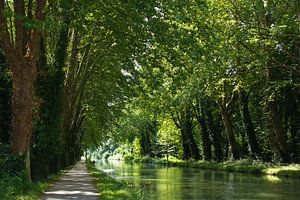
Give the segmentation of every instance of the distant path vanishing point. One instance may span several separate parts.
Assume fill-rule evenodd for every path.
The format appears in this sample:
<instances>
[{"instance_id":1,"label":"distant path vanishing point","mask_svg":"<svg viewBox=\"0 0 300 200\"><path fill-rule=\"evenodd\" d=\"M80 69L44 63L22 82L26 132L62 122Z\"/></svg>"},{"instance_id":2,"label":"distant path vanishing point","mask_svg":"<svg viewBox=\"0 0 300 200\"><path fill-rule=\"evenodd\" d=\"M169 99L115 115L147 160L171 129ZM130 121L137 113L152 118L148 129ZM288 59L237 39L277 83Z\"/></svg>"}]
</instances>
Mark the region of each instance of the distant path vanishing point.
<instances>
[{"instance_id":1,"label":"distant path vanishing point","mask_svg":"<svg viewBox=\"0 0 300 200\"><path fill-rule=\"evenodd\" d=\"M56 182L45 192L43 194L40 198L40 200L67 200L71 199L82 200L97 200L99 199L99 195L95 186L94 187L93 178L88 174L84 161L80 161L68 172L64 175Z\"/></svg>"}]
</instances>

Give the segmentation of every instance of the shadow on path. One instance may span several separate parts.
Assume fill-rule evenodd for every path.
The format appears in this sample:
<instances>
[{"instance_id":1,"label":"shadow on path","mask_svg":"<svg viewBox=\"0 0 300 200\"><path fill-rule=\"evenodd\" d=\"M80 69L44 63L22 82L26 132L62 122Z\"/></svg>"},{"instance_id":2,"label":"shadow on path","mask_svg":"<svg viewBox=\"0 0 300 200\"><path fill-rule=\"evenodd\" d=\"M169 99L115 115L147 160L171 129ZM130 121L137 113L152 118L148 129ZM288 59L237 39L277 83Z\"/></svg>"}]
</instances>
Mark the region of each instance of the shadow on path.
<instances>
[{"instance_id":1,"label":"shadow on path","mask_svg":"<svg viewBox=\"0 0 300 200\"><path fill-rule=\"evenodd\" d=\"M99 194L98 194L93 182L93 178L88 174L84 161L80 161L75 165L73 169L68 172L63 176L56 182L55 182L51 188L45 192L44 193L40 198L40 200L66 200L70 199L81 200L98 200L99 198Z\"/></svg>"}]
</instances>

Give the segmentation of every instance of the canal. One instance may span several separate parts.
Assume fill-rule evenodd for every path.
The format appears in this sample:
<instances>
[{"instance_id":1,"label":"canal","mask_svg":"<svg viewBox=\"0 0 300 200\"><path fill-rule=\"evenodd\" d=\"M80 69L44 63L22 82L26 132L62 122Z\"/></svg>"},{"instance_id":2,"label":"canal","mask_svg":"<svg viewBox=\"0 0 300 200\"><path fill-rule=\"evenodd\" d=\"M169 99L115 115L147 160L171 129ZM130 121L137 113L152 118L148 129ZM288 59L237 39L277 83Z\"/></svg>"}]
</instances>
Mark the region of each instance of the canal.
<instances>
[{"instance_id":1,"label":"canal","mask_svg":"<svg viewBox=\"0 0 300 200\"><path fill-rule=\"evenodd\" d=\"M160 200L190 200L219 199L230 200L234 199L245 200L255 199L260 200L296 200L300 199L300 180L296 179L279 178L272 176L260 176L249 174L244 174L221 172L192 168L176 167L166 167L161 165L147 164L128 163L116 161L97 161L97 168L107 173L112 177L119 180L125 181L138 187L155 195L155 199Z\"/></svg>"}]
</instances>

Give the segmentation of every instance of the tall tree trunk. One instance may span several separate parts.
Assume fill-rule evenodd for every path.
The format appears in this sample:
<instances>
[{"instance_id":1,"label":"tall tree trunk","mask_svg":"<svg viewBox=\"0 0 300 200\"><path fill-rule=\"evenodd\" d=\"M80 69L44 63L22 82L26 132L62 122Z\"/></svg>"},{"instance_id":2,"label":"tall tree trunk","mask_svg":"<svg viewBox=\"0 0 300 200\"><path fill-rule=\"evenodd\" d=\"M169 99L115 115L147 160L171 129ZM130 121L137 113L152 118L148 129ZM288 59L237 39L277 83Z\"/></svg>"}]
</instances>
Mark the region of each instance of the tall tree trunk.
<instances>
[{"instance_id":1,"label":"tall tree trunk","mask_svg":"<svg viewBox=\"0 0 300 200\"><path fill-rule=\"evenodd\" d=\"M229 115L228 110L235 98L236 94L234 91L230 99L228 97L227 84L226 80L223 80L222 85L222 90L223 96L216 102L218 103L226 133L227 133L228 151L228 157L230 158L237 159L239 158L239 154L236 139L235 141L235 136L233 127L232 122Z\"/></svg>"},{"instance_id":2,"label":"tall tree trunk","mask_svg":"<svg viewBox=\"0 0 300 200\"><path fill-rule=\"evenodd\" d=\"M278 111L278 104L276 100L269 100L268 105L270 121L271 127L270 125L271 130L270 131L272 132L271 137L274 136L275 136L275 146L277 149L283 162L289 162L289 155L288 150L287 139L282 126L282 122L281 117Z\"/></svg>"},{"instance_id":3,"label":"tall tree trunk","mask_svg":"<svg viewBox=\"0 0 300 200\"><path fill-rule=\"evenodd\" d=\"M200 125L199 127L203 150L204 159L207 160L211 160L212 155L211 150L211 144L208 130L206 122L207 121L205 116L204 107L203 103L202 103L201 99L198 99L196 104L194 108L196 118Z\"/></svg>"},{"instance_id":4,"label":"tall tree trunk","mask_svg":"<svg viewBox=\"0 0 300 200\"><path fill-rule=\"evenodd\" d=\"M293 156L295 162L300 163L300 105L300 91L299 87L298 87L295 92L295 100L296 98L295 104L296 106L293 119L291 130L295 136L293 141L292 142L292 146L294 154ZM297 59L297 69L299 73L300 71L300 39L296 40L296 52L295 56ZM300 35L300 0L297 0L296 3L296 12L297 20L299 25L298 30L298 35Z\"/></svg>"},{"instance_id":5,"label":"tall tree trunk","mask_svg":"<svg viewBox=\"0 0 300 200\"><path fill-rule=\"evenodd\" d=\"M212 156L211 149L211 144L209 136L209 134L206 123L204 119L205 118L199 118L198 120L200 124L202 144L203 148L204 159L208 161L211 160L211 154Z\"/></svg>"},{"instance_id":6,"label":"tall tree trunk","mask_svg":"<svg viewBox=\"0 0 300 200\"><path fill-rule=\"evenodd\" d=\"M249 112L248 103L248 94L243 90L245 89L240 88L239 94L240 100L240 107L243 123L246 131L247 139L248 146L250 155L254 158L258 158L259 154L260 156L260 151L255 132L253 123Z\"/></svg>"},{"instance_id":7,"label":"tall tree trunk","mask_svg":"<svg viewBox=\"0 0 300 200\"><path fill-rule=\"evenodd\" d=\"M189 106L187 106L184 111L184 123L186 134L189 144L191 150L192 156L195 160L199 160L200 159L200 155L198 146L197 145L193 134L192 121L192 113Z\"/></svg>"},{"instance_id":8,"label":"tall tree trunk","mask_svg":"<svg viewBox=\"0 0 300 200\"><path fill-rule=\"evenodd\" d=\"M218 129L218 125L214 122L214 120L210 111L208 111L206 112L207 118L207 124L209 129L211 133L212 139L212 144L214 148L214 152L215 158L216 161L220 161L223 160L223 154L221 142L221 132L219 127Z\"/></svg>"},{"instance_id":9,"label":"tall tree trunk","mask_svg":"<svg viewBox=\"0 0 300 200\"><path fill-rule=\"evenodd\" d=\"M267 107L269 115L270 122L270 136L271 144L276 151L278 151L279 154L282 162L289 162L289 154L288 150L287 137L283 127L282 122L281 116L279 112L279 104L275 92L273 88L273 82L276 81L275 74L273 66L272 48L270 45L266 45L266 52L269 57L266 63L265 74L267 84L270 89L271 87L271 92L270 96L267 101ZM273 0L267 0L266 5L266 26L269 30L273 23L272 14Z\"/></svg>"},{"instance_id":10,"label":"tall tree trunk","mask_svg":"<svg viewBox=\"0 0 300 200\"><path fill-rule=\"evenodd\" d=\"M28 30L23 26L25 15L25 7L24 0L14 0L14 27L15 32L14 39L9 34L5 12L5 0L0 0L0 46L8 60L12 75L12 82L13 86L12 95L12 121L11 144L11 153L14 155L23 155L26 159L24 160L28 179L31 179L30 175L29 154L30 141L32 133L32 111L34 104L34 82L36 74L36 61L39 37L39 31L34 28ZM44 20L43 11L42 13L45 4L45 0L36 0L35 11L35 20L40 21ZM32 17L30 11L27 14L28 19ZM11 43L15 40L15 44ZM28 5L32 7L32 4ZM27 151L27 156L25 155Z\"/></svg>"},{"instance_id":11,"label":"tall tree trunk","mask_svg":"<svg viewBox=\"0 0 300 200\"><path fill-rule=\"evenodd\" d=\"M294 133L291 134L295 134L295 138L293 142L294 152L294 162L299 163L300 163L300 105L300 92L298 88L296 104L297 105L295 109L296 109L292 125L294 126L291 128Z\"/></svg>"},{"instance_id":12,"label":"tall tree trunk","mask_svg":"<svg viewBox=\"0 0 300 200\"><path fill-rule=\"evenodd\" d=\"M13 76L12 106L12 123L11 146L11 150L12 154L17 155L21 155L25 153L28 147L30 141L32 129L32 110L34 103L34 90L33 86L34 78L33 69L30 67L20 63L21 62L15 61L13 64L11 60L10 65L12 66Z\"/></svg>"},{"instance_id":13,"label":"tall tree trunk","mask_svg":"<svg viewBox=\"0 0 300 200\"><path fill-rule=\"evenodd\" d=\"M231 157L235 159L238 159L239 157L238 149L237 148L237 144L235 139L233 126L226 107L220 104L219 105L220 109L224 125L227 134L227 138L229 146L229 157Z\"/></svg>"},{"instance_id":14,"label":"tall tree trunk","mask_svg":"<svg viewBox=\"0 0 300 200\"><path fill-rule=\"evenodd\" d=\"M181 142L183 153L182 158L183 160L187 160L187 159L191 158L191 151L189 143L189 140L186 134L186 128L184 120L184 110L179 111L181 112L177 112L180 114L176 114L171 112L171 114L173 121L176 126L180 131L181 135Z\"/></svg>"},{"instance_id":15,"label":"tall tree trunk","mask_svg":"<svg viewBox=\"0 0 300 200\"><path fill-rule=\"evenodd\" d=\"M180 130L181 136L181 142L183 150L183 160L189 160L187 159L191 158L191 153L188 137L186 136L186 132L184 127L183 126Z\"/></svg>"},{"instance_id":16,"label":"tall tree trunk","mask_svg":"<svg viewBox=\"0 0 300 200\"><path fill-rule=\"evenodd\" d=\"M300 105L300 95L296 93L298 92L296 88L291 88L288 91L290 95L289 96L289 101L288 101L286 106L287 108L286 112L289 113L289 116L287 124L289 125L291 145L290 154L291 152L291 161L294 162L300 162L299 156L300 156Z\"/></svg>"},{"instance_id":17,"label":"tall tree trunk","mask_svg":"<svg viewBox=\"0 0 300 200\"><path fill-rule=\"evenodd\" d=\"M78 52L77 47L78 49L79 40L77 32L74 31L72 37L72 47L68 70L69 70L66 74L66 83L64 86L64 99L63 122L63 127L64 131L63 140L63 145L62 162L65 167L71 165L71 158L70 154L71 150L70 142L72 138L72 132L70 132L71 128L73 111L72 96L74 92L75 89L70 86L74 74L72 73L70 76L70 71L72 72L76 70L76 63L78 56ZM65 42L69 40L68 35L69 29L65 27L64 29L63 26L60 35L61 50L64 56L59 56L60 64L58 67L61 67L61 65L65 65L65 61L67 53L67 49L68 43ZM65 17L66 23L70 22ZM59 50L58 53L60 53Z\"/></svg>"}]
</instances>

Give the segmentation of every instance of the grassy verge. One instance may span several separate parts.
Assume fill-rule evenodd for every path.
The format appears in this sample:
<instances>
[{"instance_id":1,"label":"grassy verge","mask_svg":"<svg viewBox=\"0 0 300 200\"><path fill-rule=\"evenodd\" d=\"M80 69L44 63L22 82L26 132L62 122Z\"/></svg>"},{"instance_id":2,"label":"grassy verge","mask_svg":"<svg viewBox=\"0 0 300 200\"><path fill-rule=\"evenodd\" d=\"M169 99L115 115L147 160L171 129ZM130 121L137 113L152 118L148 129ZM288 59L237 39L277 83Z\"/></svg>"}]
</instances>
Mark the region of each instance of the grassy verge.
<instances>
[{"instance_id":1,"label":"grassy verge","mask_svg":"<svg viewBox=\"0 0 300 200\"><path fill-rule=\"evenodd\" d=\"M37 182L28 182L24 174L19 174L19 175L11 177L12 176L2 177L0 179L0 199L11 200L37 200L40 195L40 194L48 188L51 182L55 180L57 180L60 175L60 174L53 175L49 176L49 178L45 180Z\"/></svg>"},{"instance_id":2,"label":"grassy verge","mask_svg":"<svg viewBox=\"0 0 300 200\"><path fill-rule=\"evenodd\" d=\"M47 179L41 181L35 182L29 182L26 177L24 173L19 173L18 175L14 176L8 176L0 177L0 199L11 200L37 200L43 192L47 190L51 185L51 184L57 180L67 171L72 167L68 167L68 168L56 174L49 175Z\"/></svg>"},{"instance_id":3,"label":"grassy verge","mask_svg":"<svg viewBox=\"0 0 300 200\"><path fill-rule=\"evenodd\" d=\"M245 173L257 174L266 175L272 175L280 177L300 178L300 164L291 164L282 166L249 159L245 159L234 161L228 162L230 161L219 163L215 162L201 161L184 161L172 158L168 161L164 159L157 159L146 157L139 159L134 159L133 162L148 163L152 163L173 166L189 167L196 168L213 170L222 171L232 172Z\"/></svg>"},{"instance_id":4,"label":"grassy verge","mask_svg":"<svg viewBox=\"0 0 300 200\"><path fill-rule=\"evenodd\" d=\"M119 200L123 199L130 200L136 200L155 199L154 196L146 192L142 189L136 187L125 182L114 179L105 173L97 169L96 168L93 163L89 162L87 164L88 171L95 179L95 184L100 194L100 199L103 200Z\"/></svg>"}]
</instances>

